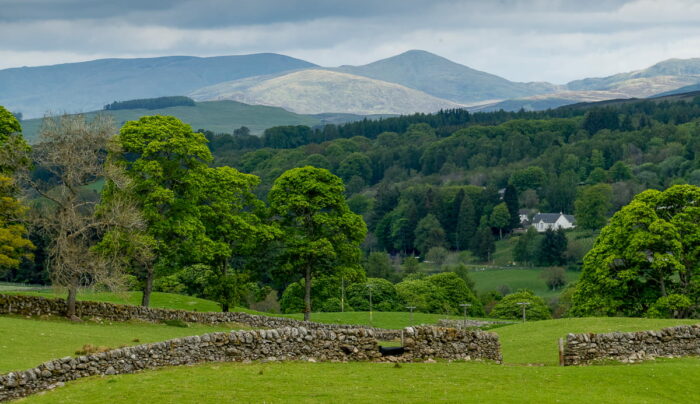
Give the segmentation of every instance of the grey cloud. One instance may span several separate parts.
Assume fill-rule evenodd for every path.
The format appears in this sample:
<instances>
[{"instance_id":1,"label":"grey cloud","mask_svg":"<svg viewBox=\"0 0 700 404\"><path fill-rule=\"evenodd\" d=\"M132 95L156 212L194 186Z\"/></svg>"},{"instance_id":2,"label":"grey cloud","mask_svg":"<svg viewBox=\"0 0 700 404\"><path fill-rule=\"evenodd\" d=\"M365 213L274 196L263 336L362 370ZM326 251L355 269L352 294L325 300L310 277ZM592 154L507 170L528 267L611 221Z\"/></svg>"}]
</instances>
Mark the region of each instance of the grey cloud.
<instances>
[{"instance_id":1,"label":"grey cloud","mask_svg":"<svg viewBox=\"0 0 700 404\"><path fill-rule=\"evenodd\" d=\"M615 0L611 1L537 0L460 1L456 0L237 0L158 0L88 1L66 0L0 0L0 37L13 39L0 42L0 68L29 64L33 65L92 59L97 56L130 57L180 54L204 56L264 52L283 53L323 65L361 64L411 49L424 49L469 66L521 81L544 80L559 82L595 75L602 75L644 67L666 58L700 56L700 3L692 0Z\"/></svg>"}]
</instances>

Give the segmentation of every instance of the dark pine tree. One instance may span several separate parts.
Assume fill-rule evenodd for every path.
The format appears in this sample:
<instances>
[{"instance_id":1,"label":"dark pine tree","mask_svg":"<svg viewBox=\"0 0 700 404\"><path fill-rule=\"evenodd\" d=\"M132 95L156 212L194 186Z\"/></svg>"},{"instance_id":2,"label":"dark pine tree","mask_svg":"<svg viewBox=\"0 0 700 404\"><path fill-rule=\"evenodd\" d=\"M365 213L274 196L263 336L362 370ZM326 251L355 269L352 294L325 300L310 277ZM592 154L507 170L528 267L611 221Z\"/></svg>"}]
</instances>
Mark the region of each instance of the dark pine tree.
<instances>
[{"instance_id":1,"label":"dark pine tree","mask_svg":"<svg viewBox=\"0 0 700 404\"><path fill-rule=\"evenodd\" d=\"M504 197L503 199L508 209L510 215L510 219L509 228L511 230L520 226L518 194L516 188L512 185L509 184L505 189Z\"/></svg>"},{"instance_id":2,"label":"dark pine tree","mask_svg":"<svg viewBox=\"0 0 700 404\"><path fill-rule=\"evenodd\" d=\"M547 229L542 240L540 247L538 260L540 265L564 265L566 262L566 258L565 254L568 246L568 241L563 229L559 229L555 231Z\"/></svg>"},{"instance_id":3,"label":"dark pine tree","mask_svg":"<svg viewBox=\"0 0 700 404\"><path fill-rule=\"evenodd\" d=\"M476 230L476 219L475 208L471 198L468 194L464 194L460 204L457 226L455 230L455 244L458 250L468 250L472 244L472 240Z\"/></svg>"}]
</instances>

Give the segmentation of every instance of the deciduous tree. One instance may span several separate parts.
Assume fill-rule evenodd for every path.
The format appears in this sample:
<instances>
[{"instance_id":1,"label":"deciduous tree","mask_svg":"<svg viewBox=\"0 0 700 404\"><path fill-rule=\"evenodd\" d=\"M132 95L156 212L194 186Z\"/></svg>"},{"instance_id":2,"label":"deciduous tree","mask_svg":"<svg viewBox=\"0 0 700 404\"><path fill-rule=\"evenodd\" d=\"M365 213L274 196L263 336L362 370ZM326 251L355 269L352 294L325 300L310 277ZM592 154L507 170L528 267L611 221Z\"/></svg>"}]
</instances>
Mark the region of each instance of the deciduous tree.
<instances>
[{"instance_id":1,"label":"deciduous tree","mask_svg":"<svg viewBox=\"0 0 700 404\"><path fill-rule=\"evenodd\" d=\"M582 275L573 298L573 313L577 315L591 315L660 316L687 317L696 314L700 298L700 188L690 185L676 185L664 191L648 190L637 195L630 203L615 214L608 225L603 228L592 250L585 256Z\"/></svg>"},{"instance_id":2,"label":"deciduous tree","mask_svg":"<svg viewBox=\"0 0 700 404\"><path fill-rule=\"evenodd\" d=\"M366 234L366 227L362 217L351 212L345 200L342 180L326 170L307 166L287 171L276 180L268 195L271 211L276 218L283 235L281 240L283 248L282 258L283 270L302 275L305 282L304 303L304 319L309 321L311 310L311 285L314 276L332 274L341 270L345 267L359 267L361 254L359 246Z\"/></svg>"}]
</instances>

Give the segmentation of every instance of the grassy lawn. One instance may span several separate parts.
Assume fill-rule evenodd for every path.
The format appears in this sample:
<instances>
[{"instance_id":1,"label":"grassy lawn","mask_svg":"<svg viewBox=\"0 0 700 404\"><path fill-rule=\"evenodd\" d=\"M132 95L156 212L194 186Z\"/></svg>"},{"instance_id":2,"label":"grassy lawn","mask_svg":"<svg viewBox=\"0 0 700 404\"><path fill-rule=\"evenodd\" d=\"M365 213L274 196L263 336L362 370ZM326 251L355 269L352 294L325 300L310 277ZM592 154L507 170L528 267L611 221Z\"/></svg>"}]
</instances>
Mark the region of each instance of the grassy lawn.
<instances>
[{"instance_id":1,"label":"grassy lawn","mask_svg":"<svg viewBox=\"0 0 700 404\"><path fill-rule=\"evenodd\" d=\"M502 347L503 359L505 363L532 363L552 365L558 364L558 339L569 333L578 333L591 332L595 333L624 332L659 329L676 325L700 323L700 320L656 319L613 317L591 317L589 318L573 318L539 321L535 321L504 326L491 330L499 335Z\"/></svg>"},{"instance_id":2,"label":"grassy lawn","mask_svg":"<svg viewBox=\"0 0 700 404\"><path fill-rule=\"evenodd\" d=\"M372 321L369 320L369 312L319 313L311 313L311 320L316 322L338 324L354 324L371 326L379 328L394 329L398 329L413 325L424 324L434 324L441 319L462 319L463 317L452 316L439 314L413 313L413 322L411 322L411 316L409 312L373 312ZM289 314L283 316L301 320L303 319L303 314Z\"/></svg>"},{"instance_id":3,"label":"grassy lawn","mask_svg":"<svg viewBox=\"0 0 700 404\"><path fill-rule=\"evenodd\" d=\"M21 401L28 403L123 403L146 402L151 403L223 403L256 402L260 403L393 402L409 403L460 402L556 402L579 403L603 402L626 403L659 402L700 402L700 359L675 359L632 365L577 367L543 367L501 366L481 363L447 362L403 364L398 369L391 364L365 363L324 363L208 364L190 367L169 368L137 374L83 379L42 395L33 396Z\"/></svg>"},{"instance_id":4,"label":"grassy lawn","mask_svg":"<svg viewBox=\"0 0 700 404\"><path fill-rule=\"evenodd\" d=\"M525 268L503 269L484 267L484 270L477 269L469 273L470 277L475 281L477 291L481 293L497 289L500 285L507 285L513 293L519 289L530 289L537 295L546 298L557 296L561 291L553 291L548 289L542 276L544 268ZM580 275L580 272L566 271L567 282L575 282Z\"/></svg>"},{"instance_id":5,"label":"grassy lawn","mask_svg":"<svg viewBox=\"0 0 700 404\"><path fill-rule=\"evenodd\" d=\"M230 330L230 327L193 324L186 328L139 322L97 324L92 322L73 323L63 319L42 320L17 317L0 316L0 373L5 373L9 371L26 369L37 365L47 360L69 356L74 356L76 351L86 344L116 348L122 345L135 345L141 343L156 342L178 337L203 334L209 332Z\"/></svg>"},{"instance_id":6,"label":"grassy lawn","mask_svg":"<svg viewBox=\"0 0 700 404\"><path fill-rule=\"evenodd\" d=\"M220 307L217 303L212 301L184 295L157 292L153 292L151 296L151 307L198 311L202 312L221 311ZM142 294L141 292L124 292L120 293L102 292L96 292L88 290L83 290L78 293L78 300L85 300L135 305L140 305ZM43 291L21 292L17 292L17 294L22 294L46 297L51 298L65 298L66 294L62 292L58 292L52 289L48 289ZM246 311L244 308L239 311Z\"/></svg>"}]
</instances>

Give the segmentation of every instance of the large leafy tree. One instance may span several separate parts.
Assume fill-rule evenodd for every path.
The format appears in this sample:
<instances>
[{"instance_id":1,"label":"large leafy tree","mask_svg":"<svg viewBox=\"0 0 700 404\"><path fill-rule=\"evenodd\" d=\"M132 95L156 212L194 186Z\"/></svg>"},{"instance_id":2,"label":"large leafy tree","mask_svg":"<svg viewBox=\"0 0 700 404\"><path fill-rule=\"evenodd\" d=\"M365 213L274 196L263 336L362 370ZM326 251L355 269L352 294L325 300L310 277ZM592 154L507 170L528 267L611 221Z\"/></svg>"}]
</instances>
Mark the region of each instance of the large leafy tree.
<instances>
[{"instance_id":1,"label":"large leafy tree","mask_svg":"<svg viewBox=\"0 0 700 404\"><path fill-rule=\"evenodd\" d=\"M205 170L212 157L203 134L193 132L191 128L176 118L167 116L145 116L136 121L127 122L121 129L117 138L120 148L115 160L121 163L133 185L130 189L147 223L148 233L155 241L156 260L154 266L142 271L143 293L142 305L149 306L151 289L156 272L168 273L180 266L186 265L197 259L195 252L200 250L200 246L204 233L204 227L198 217L199 212L197 206L200 190L192 179L195 173Z\"/></svg>"},{"instance_id":2,"label":"large leafy tree","mask_svg":"<svg viewBox=\"0 0 700 404\"><path fill-rule=\"evenodd\" d=\"M582 275L573 298L572 314L581 315L601 314L606 315L687 317L696 313L700 299L700 188L689 185L676 185L664 191L648 190L639 194L627 205L614 215L607 226L603 228L592 250L585 256Z\"/></svg>"},{"instance_id":3,"label":"large leafy tree","mask_svg":"<svg viewBox=\"0 0 700 404\"><path fill-rule=\"evenodd\" d=\"M229 307L240 302L247 278L245 258L252 256L258 247L272 240L275 234L275 228L261 221L264 205L253 193L253 189L259 184L259 177L241 173L230 167L219 167L196 171L190 178L200 197L197 204L198 216L205 229L205 236L202 240L199 255L201 261L207 263L210 269L205 276L207 283L205 295L220 303L223 311L228 311Z\"/></svg>"},{"instance_id":4,"label":"large leafy tree","mask_svg":"<svg viewBox=\"0 0 700 404\"><path fill-rule=\"evenodd\" d=\"M311 287L313 277L341 272L346 268L355 268L360 266L361 253L359 246L366 234L366 226L361 216L351 212L344 197L344 188L342 180L327 170L307 166L287 171L276 180L268 195L271 211L283 232L281 241L283 246L283 269L288 272L304 276L304 318L309 321L311 310Z\"/></svg>"},{"instance_id":5,"label":"large leafy tree","mask_svg":"<svg viewBox=\"0 0 700 404\"><path fill-rule=\"evenodd\" d=\"M12 177L16 170L25 165L27 161L25 155L29 148L24 141L21 134L21 127L17 119L8 111L0 105L0 276L6 270L18 267L23 258L31 258L31 251L34 246L26 237L28 231L22 223L26 209L17 198L17 188Z\"/></svg>"},{"instance_id":6,"label":"large leafy tree","mask_svg":"<svg viewBox=\"0 0 700 404\"><path fill-rule=\"evenodd\" d=\"M505 202L503 202L495 206L490 215L489 220L490 225L495 228L499 229L499 239L502 239L503 233L503 229L507 228L510 224L511 218L508 207Z\"/></svg>"}]
</instances>

